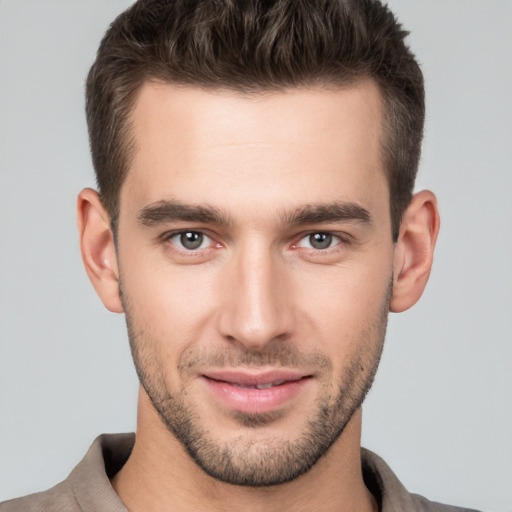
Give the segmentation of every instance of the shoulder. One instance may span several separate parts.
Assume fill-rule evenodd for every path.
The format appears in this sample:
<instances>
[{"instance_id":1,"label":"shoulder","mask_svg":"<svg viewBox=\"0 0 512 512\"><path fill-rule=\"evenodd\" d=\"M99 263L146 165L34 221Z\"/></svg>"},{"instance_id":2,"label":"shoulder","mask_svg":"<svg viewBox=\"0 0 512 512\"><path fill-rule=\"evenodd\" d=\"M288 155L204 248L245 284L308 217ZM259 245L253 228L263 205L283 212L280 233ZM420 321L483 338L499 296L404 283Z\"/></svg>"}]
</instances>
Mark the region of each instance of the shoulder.
<instances>
[{"instance_id":1,"label":"shoulder","mask_svg":"<svg viewBox=\"0 0 512 512\"><path fill-rule=\"evenodd\" d=\"M417 494L409 493L386 463L374 453L363 448L361 451L362 467L364 480L367 487L377 500L380 508L381 512L478 512L470 509L446 505L431 501Z\"/></svg>"},{"instance_id":2,"label":"shoulder","mask_svg":"<svg viewBox=\"0 0 512 512\"><path fill-rule=\"evenodd\" d=\"M479 512L473 509L462 508L430 501L422 496L414 494L410 494L412 500L415 506L414 510L418 512Z\"/></svg>"},{"instance_id":3,"label":"shoulder","mask_svg":"<svg viewBox=\"0 0 512 512\"><path fill-rule=\"evenodd\" d=\"M103 434L96 439L81 462L75 467L66 480L46 491L33 494L0 503L0 512L83 512L87 511L96 512L106 511L111 512L126 512L126 510L110 483L110 477L114 475L126 461L131 451L135 439L134 434Z\"/></svg>"},{"instance_id":4,"label":"shoulder","mask_svg":"<svg viewBox=\"0 0 512 512\"><path fill-rule=\"evenodd\" d=\"M80 512L81 510L74 495L73 491L65 481L43 492L34 493L27 496L6 501L0 504L0 512L65 512Z\"/></svg>"},{"instance_id":5,"label":"shoulder","mask_svg":"<svg viewBox=\"0 0 512 512\"><path fill-rule=\"evenodd\" d=\"M479 512L472 509L463 508L439 503L430 501L422 496L414 494L410 494L411 498L415 505L415 511L422 512Z\"/></svg>"}]
</instances>

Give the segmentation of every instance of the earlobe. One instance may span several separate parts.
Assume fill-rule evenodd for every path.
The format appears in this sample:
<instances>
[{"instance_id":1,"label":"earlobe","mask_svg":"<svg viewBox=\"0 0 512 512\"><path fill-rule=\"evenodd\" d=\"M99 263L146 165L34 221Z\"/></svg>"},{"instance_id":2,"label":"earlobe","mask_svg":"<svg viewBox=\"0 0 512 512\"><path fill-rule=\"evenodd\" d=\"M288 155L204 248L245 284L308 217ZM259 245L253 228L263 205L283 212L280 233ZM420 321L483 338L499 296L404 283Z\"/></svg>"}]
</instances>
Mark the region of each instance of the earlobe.
<instances>
[{"instance_id":1,"label":"earlobe","mask_svg":"<svg viewBox=\"0 0 512 512\"><path fill-rule=\"evenodd\" d=\"M390 305L390 311L395 312L405 311L416 303L423 293L429 277L433 259L433 255L440 224L437 202L433 193L429 191L422 191L414 195L403 217L400 229L399 237L396 244L394 260L394 274L393 293Z\"/></svg>"},{"instance_id":2,"label":"earlobe","mask_svg":"<svg viewBox=\"0 0 512 512\"><path fill-rule=\"evenodd\" d=\"M123 308L119 293L119 272L113 236L110 226L109 216L102 203L97 192L91 189L85 189L80 192L77 202L77 219L81 252L86 271L95 289L106 308L113 312L122 313Z\"/></svg>"}]
</instances>

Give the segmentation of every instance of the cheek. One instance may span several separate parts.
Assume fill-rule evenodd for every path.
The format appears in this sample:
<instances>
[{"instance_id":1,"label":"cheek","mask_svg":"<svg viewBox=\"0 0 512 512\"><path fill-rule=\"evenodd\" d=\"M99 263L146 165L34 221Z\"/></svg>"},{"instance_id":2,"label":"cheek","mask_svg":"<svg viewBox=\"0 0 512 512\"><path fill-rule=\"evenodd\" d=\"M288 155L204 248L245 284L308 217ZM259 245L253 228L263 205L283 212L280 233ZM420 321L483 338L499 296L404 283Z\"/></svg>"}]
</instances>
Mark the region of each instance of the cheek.
<instances>
[{"instance_id":1,"label":"cheek","mask_svg":"<svg viewBox=\"0 0 512 512\"><path fill-rule=\"evenodd\" d=\"M213 311L212 291L214 287L208 274L199 271L197 267L174 267L141 262L137 265L129 265L127 260L122 269L123 290L131 322L142 344L140 351L152 352L152 359L167 370L163 373L171 380L175 372L169 370L176 368L183 352L205 337L204 332L209 326Z\"/></svg>"},{"instance_id":2,"label":"cheek","mask_svg":"<svg viewBox=\"0 0 512 512\"><path fill-rule=\"evenodd\" d=\"M311 333L309 337L316 337L319 349L324 351L332 360L335 367L344 366L349 358L364 344L368 345L368 350L372 349L371 345L379 343L383 324L385 325L388 311L389 289L392 277L391 259L372 265L357 265L336 267L303 281L297 291L297 316L304 330ZM308 335L303 342L308 344Z\"/></svg>"}]
</instances>

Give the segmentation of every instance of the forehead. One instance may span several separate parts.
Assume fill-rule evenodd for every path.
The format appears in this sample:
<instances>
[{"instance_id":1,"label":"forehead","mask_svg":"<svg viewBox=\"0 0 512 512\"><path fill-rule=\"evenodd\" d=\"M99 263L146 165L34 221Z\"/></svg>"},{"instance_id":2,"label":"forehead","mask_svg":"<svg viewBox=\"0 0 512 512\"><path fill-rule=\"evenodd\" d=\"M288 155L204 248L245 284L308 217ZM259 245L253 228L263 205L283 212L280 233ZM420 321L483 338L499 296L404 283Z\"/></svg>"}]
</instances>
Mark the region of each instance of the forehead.
<instances>
[{"instance_id":1,"label":"forehead","mask_svg":"<svg viewBox=\"0 0 512 512\"><path fill-rule=\"evenodd\" d=\"M211 91L194 87L148 82L142 87L132 113L132 124L135 150L126 181L121 192L121 208L125 194L142 207L146 204L181 194L180 200L213 203L217 201L235 206L237 202L248 202L261 207L275 200L285 206L295 207L301 204L339 200L348 197L352 200L363 201L376 192L375 185L379 184L379 193L388 196L380 150L382 101L379 89L373 81L368 80L343 89L309 88L250 94L244 94L231 91Z\"/></svg>"}]
</instances>

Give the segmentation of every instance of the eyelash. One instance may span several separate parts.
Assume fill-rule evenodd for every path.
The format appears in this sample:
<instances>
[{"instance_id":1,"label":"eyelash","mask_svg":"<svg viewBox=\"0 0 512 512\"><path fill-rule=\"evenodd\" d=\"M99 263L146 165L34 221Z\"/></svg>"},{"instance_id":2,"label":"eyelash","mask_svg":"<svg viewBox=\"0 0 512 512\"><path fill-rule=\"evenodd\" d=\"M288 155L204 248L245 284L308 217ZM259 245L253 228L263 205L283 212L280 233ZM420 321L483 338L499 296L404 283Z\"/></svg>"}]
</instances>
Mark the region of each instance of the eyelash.
<instances>
[{"instance_id":1,"label":"eyelash","mask_svg":"<svg viewBox=\"0 0 512 512\"><path fill-rule=\"evenodd\" d=\"M297 250L302 248L311 253L322 255L323 254L329 254L339 249L340 245L345 246L350 245L352 241L350 236L344 233L342 234L330 231L310 231L305 233L300 234L291 245L292 250ZM200 230L189 229L169 232L163 234L160 238L163 242L167 242L174 246L174 249L187 256L196 256L208 250L222 247L220 243L216 243L215 247L210 244L214 243L213 237ZM209 247L200 247L196 249L188 249L183 247L179 247L177 244L172 242L173 238L184 235L190 233L200 235L210 240ZM330 236L336 243L333 245L325 248L305 247L298 245L303 241L315 235L323 235Z\"/></svg>"}]
</instances>

